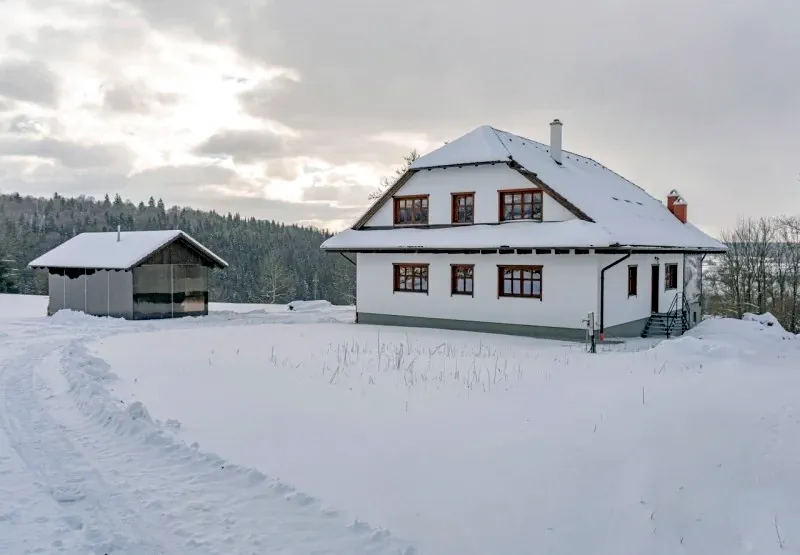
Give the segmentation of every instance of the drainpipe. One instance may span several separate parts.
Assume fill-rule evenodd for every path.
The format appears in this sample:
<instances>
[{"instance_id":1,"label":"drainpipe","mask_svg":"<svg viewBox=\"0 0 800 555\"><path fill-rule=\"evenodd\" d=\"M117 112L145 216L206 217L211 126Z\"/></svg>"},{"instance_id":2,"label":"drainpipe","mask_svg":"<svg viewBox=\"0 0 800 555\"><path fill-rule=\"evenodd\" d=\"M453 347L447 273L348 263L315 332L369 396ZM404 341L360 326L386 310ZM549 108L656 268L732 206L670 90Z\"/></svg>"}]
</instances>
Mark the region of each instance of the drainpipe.
<instances>
[{"instance_id":1,"label":"drainpipe","mask_svg":"<svg viewBox=\"0 0 800 555\"><path fill-rule=\"evenodd\" d=\"M604 296L605 272L611 268L621 263L631 257L632 253L630 250L626 255L601 269L600 288L601 288L600 295L600 327L599 331L600 337L600 342L604 341Z\"/></svg>"},{"instance_id":2,"label":"drainpipe","mask_svg":"<svg viewBox=\"0 0 800 555\"><path fill-rule=\"evenodd\" d=\"M700 320L702 320L704 313L705 306L704 281L703 276L704 278L703 266L707 253L704 253L701 257L700 261L699 270L699 282L700 294L699 298L700 302Z\"/></svg>"}]
</instances>

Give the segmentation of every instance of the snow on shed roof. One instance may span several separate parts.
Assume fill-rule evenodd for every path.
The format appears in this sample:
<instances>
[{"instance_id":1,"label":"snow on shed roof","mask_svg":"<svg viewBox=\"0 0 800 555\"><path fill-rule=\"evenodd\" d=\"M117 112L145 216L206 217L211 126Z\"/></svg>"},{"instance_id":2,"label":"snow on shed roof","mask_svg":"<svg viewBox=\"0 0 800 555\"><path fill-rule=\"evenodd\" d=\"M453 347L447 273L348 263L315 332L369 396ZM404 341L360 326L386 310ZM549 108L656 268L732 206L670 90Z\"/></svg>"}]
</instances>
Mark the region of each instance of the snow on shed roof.
<instances>
[{"instance_id":1,"label":"snow on shed roof","mask_svg":"<svg viewBox=\"0 0 800 555\"><path fill-rule=\"evenodd\" d=\"M35 268L67 268L112 269L125 270L131 268L151 254L168 244L181 238L185 240L221 267L228 267L226 262L187 234L179 230L164 230L162 231L143 231L121 232L117 241L118 232L88 232L77 235L31 262L29 266Z\"/></svg>"},{"instance_id":2,"label":"snow on shed roof","mask_svg":"<svg viewBox=\"0 0 800 555\"><path fill-rule=\"evenodd\" d=\"M420 158L411 164L411 170L431 169L464 164L498 162L514 162L533 174L601 227L594 236L597 241L606 236L607 247L613 245L724 251L726 247L691 224L683 224L660 202L641 188L592 159L566 151L562 155L562 164L558 165L550 156L547 145L487 126L482 126ZM360 230L358 236L349 230L323 243L323 248L342 250L349 241L353 248L364 242L376 242L379 237L361 238L361 233L375 233L375 230ZM466 233L467 228L458 228L466 238L476 241L475 232ZM387 235L387 245L397 243ZM475 227L488 234L487 226ZM596 245L594 240L585 243ZM432 237L441 235L428 234Z\"/></svg>"}]
</instances>

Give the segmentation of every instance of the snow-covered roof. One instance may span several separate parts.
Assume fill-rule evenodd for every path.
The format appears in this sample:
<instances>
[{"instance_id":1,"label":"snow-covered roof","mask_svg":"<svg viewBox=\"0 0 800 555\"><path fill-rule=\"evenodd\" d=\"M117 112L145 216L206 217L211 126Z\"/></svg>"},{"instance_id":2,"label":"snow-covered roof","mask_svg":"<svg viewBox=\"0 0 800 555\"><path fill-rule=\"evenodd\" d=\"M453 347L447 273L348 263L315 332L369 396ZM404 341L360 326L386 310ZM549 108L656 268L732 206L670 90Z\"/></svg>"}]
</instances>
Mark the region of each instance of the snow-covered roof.
<instances>
[{"instance_id":1,"label":"snow-covered roof","mask_svg":"<svg viewBox=\"0 0 800 555\"><path fill-rule=\"evenodd\" d=\"M547 145L487 126L482 126L414 161L410 167L411 171L480 163L506 163L533 174L556 194L590 219L582 230L583 244L569 244L574 247L587 246L625 246L717 251L724 251L726 247L690 223L683 224L664 205L641 188L590 158L563 151L560 166L552 158ZM485 243L504 232L491 230L490 226L458 227L448 234L435 229L414 230L413 238L424 246L428 239L437 244L441 237L448 236L458 243ZM365 234L375 234L378 230L348 230L324 243L322 248L339 250L385 239L384 249L407 240L406 230L396 230L368 238ZM525 246L534 247L542 244L542 235L560 244L573 243L570 226L552 227L553 231L543 232L548 223L534 223ZM552 236L562 232L569 234L561 241ZM431 231L426 235L419 235L424 231ZM388 196L377 202L387 201Z\"/></svg>"},{"instance_id":2,"label":"snow-covered roof","mask_svg":"<svg viewBox=\"0 0 800 555\"><path fill-rule=\"evenodd\" d=\"M576 219L562 222L545 222L517 221L505 223L501 225L489 224L458 227L385 229L365 230L347 229L324 242L325 250L367 249L460 249L533 248L604 247L609 245L610 237L604 229L596 224Z\"/></svg>"},{"instance_id":3,"label":"snow-covered roof","mask_svg":"<svg viewBox=\"0 0 800 555\"><path fill-rule=\"evenodd\" d=\"M196 248L220 267L228 267L225 261L187 234L179 230L165 230L163 231L136 231L119 233L119 242L117 232L93 232L81 233L31 262L29 266L35 268L76 268L99 269L118 269L125 270L134 266L164 246L182 238Z\"/></svg>"}]
</instances>

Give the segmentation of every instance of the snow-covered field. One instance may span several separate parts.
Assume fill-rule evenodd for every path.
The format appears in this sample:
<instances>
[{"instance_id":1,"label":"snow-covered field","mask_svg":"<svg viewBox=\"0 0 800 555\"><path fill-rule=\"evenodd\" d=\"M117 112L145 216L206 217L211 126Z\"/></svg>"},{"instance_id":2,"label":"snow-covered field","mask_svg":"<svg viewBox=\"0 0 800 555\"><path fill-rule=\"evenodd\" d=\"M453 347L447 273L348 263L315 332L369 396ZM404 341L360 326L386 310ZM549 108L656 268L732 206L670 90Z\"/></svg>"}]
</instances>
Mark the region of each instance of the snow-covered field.
<instances>
[{"instance_id":1,"label":"snow-covered field","mask_svg":"<svg viewBox=\"0 0 800 555\"><path fill-rule=\"evenodd\" d=\"M575 344L478 334L351 325L353 309L301 303L295 307L215 305L207 318L153 322L126 322L66 313L43 319L43 298L0 296L0 553L278 553L482 554L671 554L800 553L800 341L763 320L709 320L682 338L654 345L638 341L591 356Z\"/></svg>"}]
</instances>

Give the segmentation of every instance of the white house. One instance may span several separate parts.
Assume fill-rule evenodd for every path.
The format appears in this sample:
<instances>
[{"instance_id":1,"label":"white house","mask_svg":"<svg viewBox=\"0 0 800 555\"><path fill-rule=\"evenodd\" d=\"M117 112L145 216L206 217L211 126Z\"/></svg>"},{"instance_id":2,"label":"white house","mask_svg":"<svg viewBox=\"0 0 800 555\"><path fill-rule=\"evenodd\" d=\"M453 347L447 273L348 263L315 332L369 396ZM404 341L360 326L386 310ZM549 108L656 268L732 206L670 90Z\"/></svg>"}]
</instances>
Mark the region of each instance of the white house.
<instances>
[{"instance_id":1,"label":"white house","mask_svg":"<svg viewBox=\"0 0 800 555\"><path fill-rule=\"evenodd\" d=\"M594 160L562 150L562 122L550 123L552 147L484 125L416 160L405 174L376 201L354 226L323 242L322 250L357 254L357 321L361 323L432 327L582 340L586 335L586 321L592 312L600 337L629 337L691 326L700 319L701 263L705 254L725 252L726 247L687 221L687 205L675 190L670 193L666 206L639 187Z\"/></svg>"}]
</instances>

